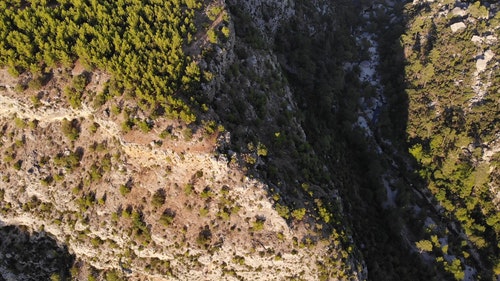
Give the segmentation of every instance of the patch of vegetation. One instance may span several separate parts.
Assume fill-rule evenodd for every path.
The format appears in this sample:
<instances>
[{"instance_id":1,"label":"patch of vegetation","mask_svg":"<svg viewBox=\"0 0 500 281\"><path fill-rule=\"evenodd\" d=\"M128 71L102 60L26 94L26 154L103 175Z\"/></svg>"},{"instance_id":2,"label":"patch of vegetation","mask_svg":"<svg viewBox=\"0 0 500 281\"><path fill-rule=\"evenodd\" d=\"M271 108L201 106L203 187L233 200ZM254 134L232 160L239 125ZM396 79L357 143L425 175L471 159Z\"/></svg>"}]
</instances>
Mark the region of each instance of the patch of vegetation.
<instances>
[{"instance_id":1,"label":"patch of vegetation","mask_svg":"<svg viewBox=\"0 0 500 281\"><path fill-rule=\"evenodd\" d=\"M183 51L191 42L197 30L195 23L197 13L203 6L203 2L195 0L168 1L168 3L152 2L144 3L140 1L69 2L65 1L39 2L0 2L0 22L4 23L0 28L0 41L5 42L0 47L0 66L7 66L12 74L17 75L25 71L39 73L61 64L67 67L72 65L77 59L88 69L96 67L114 75L109 89L113 88L120 92L127 92L134 96L143 110L148 113L150 108L162 108L168 117L181 119L187 123L192 123L196 118L189 107L177 96L179 91L191 92L198 84L201 78L201 72L198 65L189 57ZM64 91L72 107L80 107L85 87L88 81L86 74L75 76L72 85ZM39 87L33 82L33 87ZM43 25L37 24L44 21ZM168 63L156 63L160 61Z\"/></svg>"},{"instance_id":2,"label":"patch of vegetation","mask_svg":"<svg viewBox=\"0 0 500 281\"><path fill-rule=\"evenodd\" d=\"M210 242L211 242L212 234L212 233L208 225L207 225L198 233L197 243L202 246L207 247Z\"/></svg>"},{"instance_id":3,"label":"patch of vegetation","mask_svg":"<svg viewBox=\"0 0 500 281\"><path fill-rule=\"evenodd\" d=\"M256 232L260 231L264 229L264 224L266 220L266 218L262 216L257 216L251 228L251 230Z\"/></svg>"},{"instance_id":4,"label":"patch of vegetation","mask_svg":"<svg viewBox=\"0 0 500 281\"><path fill-rule=\"evenodd\" d=\"M122 184L122 186L121 184L119 190L121 194L121 195L125 196L131 192L132 188L131 186L126 184Z\"/></svg>"},{"instance_id":5,"label":"patch of vegetation","mask_svg":"<svg viewBox=\"0 0 500 281\"><path fill-rule=\"evenodd\" d=\"M407 133L408 137L409 150L417 163L419 176L428 182L428 189L440 206L444 208L446 218L459 226L466 235L466 240L458 237L450 241L449 249L458 257L450 262L441 248L427 240L417 241L417 247L424 251L432 250L438 264L457 279L462 279L465 269L465 264L484 264L476 278L481 279L489 279L493 274L491 269L500 264L500 255L497 242L500 236L500 228L498 211L491 200L495 195L490 192L489 185L498 183L499 172L494 163L483 162L484 144L496 139L498 131L496 127L499 118L498 103L500 96L497 86L487 89L488 94L482 98L473 87L476 82L474 78L476 68L472 59L480 52L485 52L470 40L471 34L486 34L490 28L487 24L488 8L478 1L468 6L469 16L477 19L473 22L467 22L467 27L463 30L453 33L449 31L449 18L430 19L433 13L437 13L435 5L430 5L429 9L407 5L407 14L411 15L409 27L401 39L407 55L406 74L406 91L409 101ZM483 77L481 83L489 83L496 86L500 81L499 76ZM498 65L484 71L498 71ZM437 230L432 230L433 235L443 235ZM499 47L495 45L491 51L500 51ZM479 255L472 254L477 251Z\"/></svg>"},{"instance_id":6,"label":"patch of vegetation","mask_svg":"<svg viewBox=\"0 0 500 281\"><path fill-rule=\"evenodd\" d=\"M65 118L65 119L62 120L61 125L61 129L63 133L69 140L74 141L78 139L79 138L80 130L80 124L77 119L73 119L70 121Z\"/></svg>"},{"instance_id":7,"label":"patch of vegetation","mask_svg":"<svg viewBox=\"0 0 500 281\"><path fill-rule=\"evenodd\" d=\"M165 226L168 226L172 224L174 219L176 215L176 212L169 208L168 208L164 210L160 218L160 223Z\"/></svg>"},{"instance_id":8,"label":"patch of vegetation","mask_svg":"<svg viewBox=\"0 0 500 281\"><path fill-rule=\"evenodd\" d=\"M152 201L152 205L156 208L160 207L165 203L166 197L166 193L164 189L161 188L157 190L156 191L153 196Z\"/></svg>"}]
</instances>

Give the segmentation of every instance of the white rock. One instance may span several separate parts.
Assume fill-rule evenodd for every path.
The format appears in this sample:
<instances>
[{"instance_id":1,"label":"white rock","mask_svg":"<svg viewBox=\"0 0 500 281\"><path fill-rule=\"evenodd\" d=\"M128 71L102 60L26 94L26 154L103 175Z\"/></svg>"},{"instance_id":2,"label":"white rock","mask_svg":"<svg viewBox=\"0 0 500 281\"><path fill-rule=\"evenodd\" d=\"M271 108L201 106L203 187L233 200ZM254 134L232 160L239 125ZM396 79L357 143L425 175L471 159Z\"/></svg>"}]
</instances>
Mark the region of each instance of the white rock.
<instances>
[{"instance_id":1,"label":"white rock","mask_svg":"<svg viewBox=\"0 0 500 281\"><path fill-rule=\"evenodd\" d=\"M488 35L486 38L486 40L488 44L492 44L496 42L497 41L497 37L493 35Z\"/></svg>"},{"instance_id":2,"label":"white rock","mask_svg":"<svg viewBox=\"0 0 500 281\"><path fill-rule=\"evenodd\" d=\"M494 54L490 49L483 54L482 58L479 58L476 62L476 67L478 72L481 72L485 70L488 62L494 57Z\"/></svg>"},{"instance_id":3,"label":"white rock","mask_svg":"<svg viewBox=\"0 0 500 281\"><path fill-rule=\"evenodd\" d=\"M485 59L478 59L476 62L476 67L478 72L482 72L486 68L487 62Z\"/></svg>"},{"instance_id":4,"label":"white rock","mask_svg":"<svg viewBox=\"0 0 500 281\"><path fill-rule=\"evenodd\" d=\"M413 5L417 5L419 4L429 2L427 3L432 3L436 0L413 0Z\"/></svg>"},{"instance_id":5,"label":"white rock","mask_svg":"<svg viewBox=\"0 0 500 281\"><path fill-rule=\"evenodd\" d=\"M483 38L479 36L475 35L474 35L471 40L472 42L477 43L478 43L478 44L483 42Z\"/></svg>"},{"instance_id":6,"label":"white rock","mask_svg":"<svg viewBox=\"0 0 500 281\"><path fill-rule=\"evenodd\" d=\"M462 29L465 29L466 27L466 25L462 22L459 22L452 24L450 27L453 33L454 33Z\"/></svg>"},{"instance_id":7,"label":"white rock","mask_svg":"<svg viewBox=\"0 0 500 281\"><path fill-rule=\"evenodd\" d=\"M466 10L464 10L459 7L456 7L451 11L453 15L463 17L467 15L468 14Z\"/></svg>"},{"instance_id":8,"label":"white rock","mask_svg":"<svg viewBox=\"0 0 500 281\"><path fill-rule=\"evenodd\" d=\"M488 61L492 59L495 55L491 50L487 50L484 55L485 57Z\"/></svg>"}]
</instances>

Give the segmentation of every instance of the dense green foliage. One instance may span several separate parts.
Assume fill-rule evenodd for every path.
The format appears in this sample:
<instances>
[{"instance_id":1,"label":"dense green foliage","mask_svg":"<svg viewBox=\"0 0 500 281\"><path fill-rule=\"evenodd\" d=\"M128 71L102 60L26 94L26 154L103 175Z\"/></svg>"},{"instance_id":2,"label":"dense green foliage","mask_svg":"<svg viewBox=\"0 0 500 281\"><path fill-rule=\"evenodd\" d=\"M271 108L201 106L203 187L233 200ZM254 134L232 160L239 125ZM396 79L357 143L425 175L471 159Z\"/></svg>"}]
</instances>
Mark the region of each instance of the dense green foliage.
<instances>
[{"instance_id":1,"label":"dense green foliage","mask_svg":"<svg viewBox=\"0 0 500 281\"><path fill-rule=\"evenodd\" d=\"M468 7L469 17L475 20L467 22L467 27L454 33L450 32L449 24L461 21L460 17L451 15L438 17L438 6L408 6L407 14L411 15L408 29L402 38L408 63L405 69L409 101L409 121L407 129L411 153L420 165L420 175L427 181L430 190L448 218L459 222L466 239L461 238L450 245L463 252L462 262L474 264L482 264L483 271L479 274L488 280L494 274L500 274L500 248L498 242L500 238L500 215L492 200L495 195L490 193L489 184L498 185L498 162L485 159L485 151L490 149L498 135L500 116L499 104L500 100L498 66L488 66L483 73L477 73L475 63L479 54L490 48L495 54L499 54L500 50L497 44L488 47L475 44L471 39L473 35L484 36L494 33L498 37L498 13L495 19L488 19L487 8L477 2ZM477 83L476 76L486 84L488 80L491 84L483 98L473 86ZM458 278L465 267L449 265L448 269ZM477 250L480 254L480 259L472 253ZM445 253L438 247L437 255Z\"/></svg>"},{"instance_id":2,"label":"dense green foliage","mask_svg":"<svg viewBox=\"0 0 500 281\"><path fill-rule=\"evenodd\" d=\"M197 27L194 22L198 11L203 5L201 1L193 0L162 1L156 0L146 2L137 0L102 1L79 0L75 1L59 0L61 1L0 1L0 66L7 66L14 75L27 71L36 73L49 70L58 65L71 66L77 59L88 68L98 67L114 75L109 89L112 95L124 91L135 97L143 110L157 114L166 113L168 117L179 118L190 124L196 118L186 104L179 97L179 92L192 92L192 86L200 82L202 74L195 60L184 53L183 48L192 43ZM79 104L77 100L71 103Z\"/></svg>"}]
</instances>

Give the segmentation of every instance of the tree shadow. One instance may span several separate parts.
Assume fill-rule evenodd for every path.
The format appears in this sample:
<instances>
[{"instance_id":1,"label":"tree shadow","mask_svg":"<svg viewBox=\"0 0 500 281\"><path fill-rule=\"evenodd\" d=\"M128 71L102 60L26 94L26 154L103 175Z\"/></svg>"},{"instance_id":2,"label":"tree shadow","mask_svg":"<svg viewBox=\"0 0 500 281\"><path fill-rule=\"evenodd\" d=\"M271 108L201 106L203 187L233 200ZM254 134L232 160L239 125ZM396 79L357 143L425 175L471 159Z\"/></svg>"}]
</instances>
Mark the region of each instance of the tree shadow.
<instances>
[{"instance_id":1,"label":"tree shadow","mask_svg":"<svg viewBox=\"0 0 500 281\"><path fill-rule=\"evenodd\" d=\"M31 232L22 226L6 225L8 226L0 226L0 256L0 278L7 280L51 280L51 278L60 278L55 280L70 280L71 275L69 270L73 264L75 259L74 255L70 254L66 246L60 244L53 238L44 232Z\"/></svg>"}]
</instances>

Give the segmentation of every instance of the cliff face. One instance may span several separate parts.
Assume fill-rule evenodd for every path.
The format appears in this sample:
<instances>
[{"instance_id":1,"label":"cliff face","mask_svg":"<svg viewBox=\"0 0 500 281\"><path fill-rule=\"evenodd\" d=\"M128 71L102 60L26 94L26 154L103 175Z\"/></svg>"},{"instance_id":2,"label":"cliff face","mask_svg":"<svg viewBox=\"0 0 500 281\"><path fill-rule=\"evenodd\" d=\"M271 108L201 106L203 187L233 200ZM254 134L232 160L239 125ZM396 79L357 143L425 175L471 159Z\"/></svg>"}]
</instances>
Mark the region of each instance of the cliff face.
<instances>
[{"instance_id":1,"label":"cliff face","mask_svg":"<svg viewBox=\"0 0 500 281\"><path fill-rule=\"evenodd\" d=\"M268 279L365 279L361 260L356 259L348 227L341 224L343 215L338 194L334 188L325 188L297 174L297 157L314 157L314 151L308 147L292 92L272 47L276 31L294 14L293 3L253 1L255 3L210 3L204 10L212 21L209 28L222 33L222 27L229 27L230 35L211 42L209 35L200 33L195 42L184 51L197 60L201 70L212 75L201 87L196 99L207 106L200 115L200 122L193 125L162 117L149 119L146 112L138 108L136 101L125 96L116 96L97 103L95 94L105 90L112 75L103 71L85 68L79 59L69 67L53 67L42 85L33 86L36 77L27 71L16 78L3 69L0 75L2 180L1 225L19 225L27 228L30 233L42 232L66 247L75 259L70 272L49 267L46 274L52 278L99 279L112 280L119 277L132 280ZM63 89L72 87L79 76L85 78L81 105L70 108ZM8 264L3 267L2 276L7 279L30 280L38 276L18 272L21 261L14 256L16 265ZM144 120L141 126L130 128L128 120ZM14 243L7 243L3 255L9 255ZM210 55L205 55L195 47L205 50ZM212 8L220 9L215 16Z\"/></svg>"}]
</instances>

